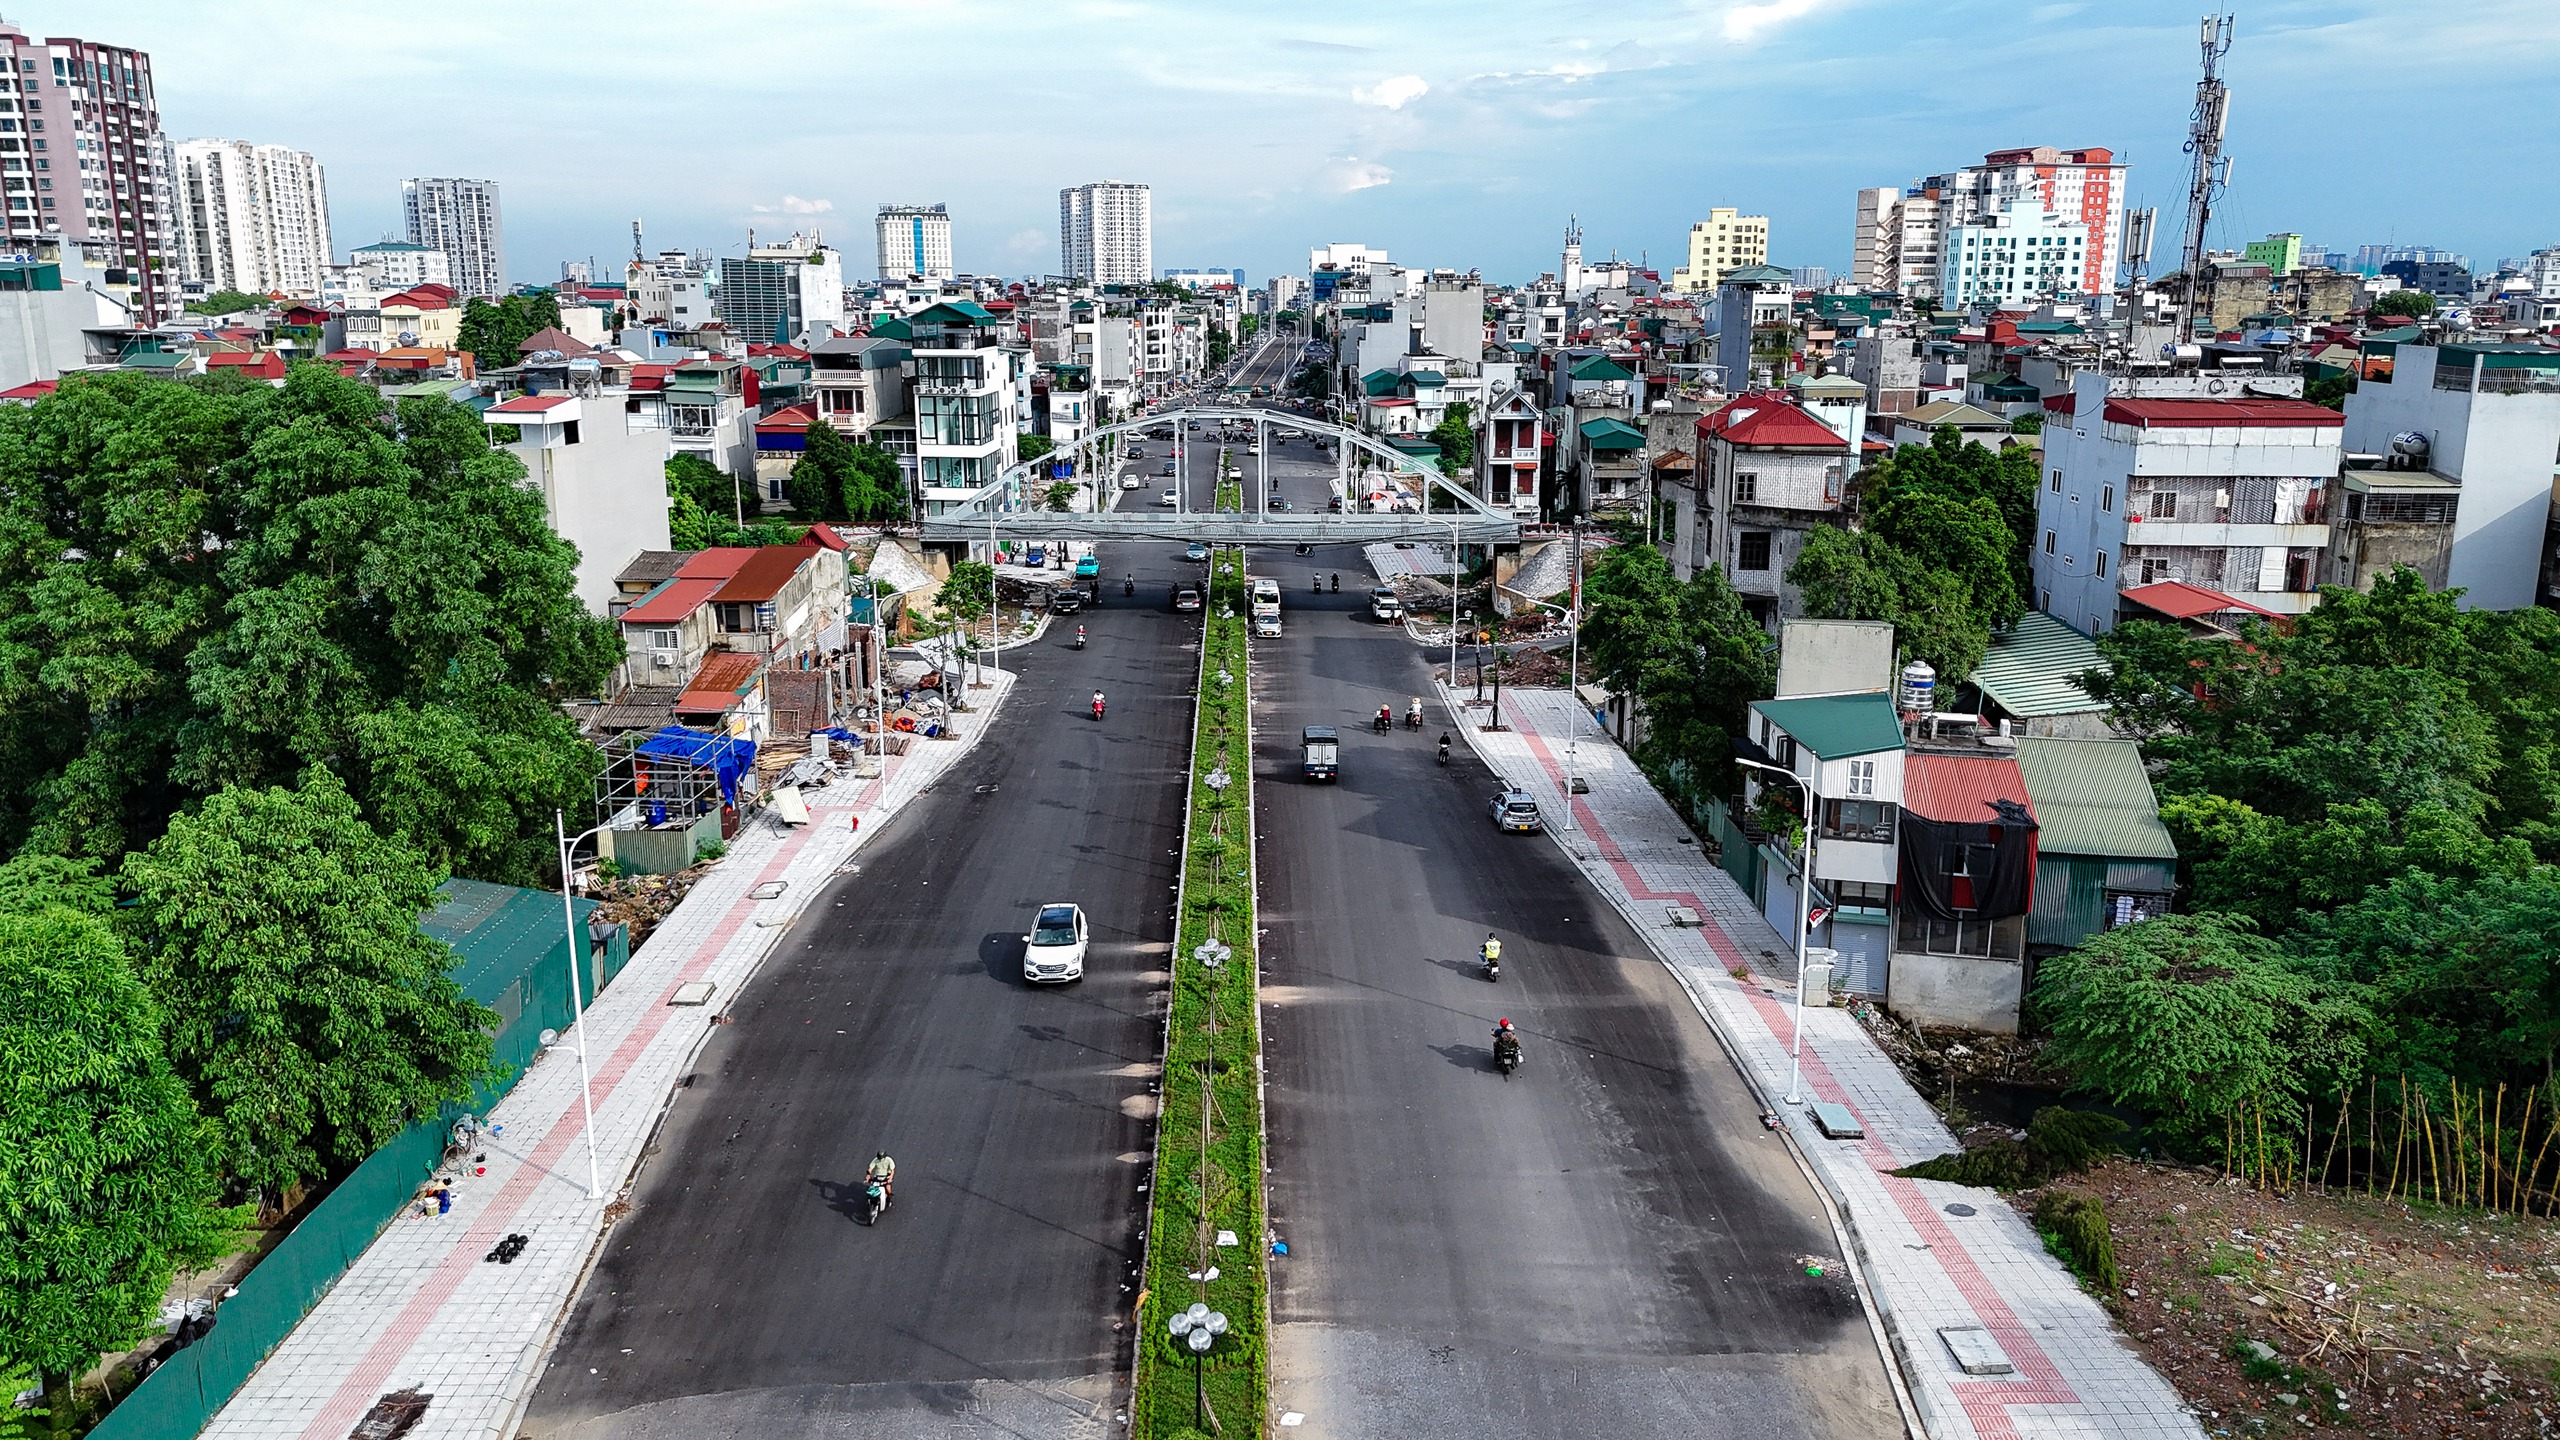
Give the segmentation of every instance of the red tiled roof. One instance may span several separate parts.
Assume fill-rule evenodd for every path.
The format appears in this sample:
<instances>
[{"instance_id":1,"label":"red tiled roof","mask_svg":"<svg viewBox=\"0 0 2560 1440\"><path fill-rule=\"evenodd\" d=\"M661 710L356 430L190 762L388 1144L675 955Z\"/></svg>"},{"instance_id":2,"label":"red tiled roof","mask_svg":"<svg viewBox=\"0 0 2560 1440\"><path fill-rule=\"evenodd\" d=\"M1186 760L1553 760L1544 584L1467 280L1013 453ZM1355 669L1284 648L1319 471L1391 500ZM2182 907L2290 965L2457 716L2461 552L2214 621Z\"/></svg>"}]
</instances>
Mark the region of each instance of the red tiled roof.
<instances>
[{"instance_id":1,"label":"red tiled roof","mask_svg":"<svg viewBox=\"0 0 2560 1440\"><path fill-rule=\"evenodd\" d=\"M796 544L803 547L843 551L848 549L847 541L830 525L818 524L810 527Z\"/></svg>"},{"instance_id":2,"label":"red tiled roof","mask_svg":"<svg viewBox=\"0 0 2560 1440\"><path fill-rule=\"evenodd\" d=\"M205 356L205 363L208 369L236 370L266 378L282 378L287 367L281 355L272 352L261 354L246 352L222 352Z\"/></svg>"},{"instance_id":3,"label":"red tiled roof","mask_svg":"<svg viewBox=\"0 0 2560 1440\"><path fill-rule=\"evenodd\" d=\"M2248 612L2272 620L2282 620L2282 616L2219 591L2178 581L2160 581L2122 591L2122 598L2158 613L2182 620L2228 611Z\"/></svg>"},{"instance_id":4,"label":"red tiled roof","mask_svg":"<svg viewBox=\"0 0 2560 1440\"><path fill-rule=\"evenodd\" d=\"M2044 397L2040 403L2045 411L2069 416L2075 413L2076 398L2072 393L2066 393Z\"/></svg>"},{"instance_id":5,"label":"red tiled roof","mask_svg":"<svg viewBox=\"0 0 2560 1440\"><path fill-rule=\"evenodd\" d=\"M387 309L397 307L428 311L454 308L448 296L432 293L443 287L422 286L382 298L378 308Z\"/></svg>"},{"instance_id":6,"label":"red tiled roof","mask_svg":"<svg viewBox=\"0 0 2560 1440\"><path fill-rule=\"evenodd\" d=\"M632 366L630 388L635 391L664 391L667 376L677 367L669 364L642 362Z\"/></svg>"},{"instance_id":7,"label":"red tiled roof","mask_svg":"<svg viewBox=\"0 0 2560 1440\"><path fill-rule=\"evenodd\" d=\"M1998 819L1991 802L2005 798L2033 810L2018 762L2005 756L1947 755L1916 751L1905 756L1904 807L1928 819L1953 823L1991 823Z\"/></svg>"},{"instance_id":8,"label":"red tiled roof","mask_svg":"<svg viewBox=\"0 0 2560 1440\"><path fill-rule=\"evenodd\" d=\"M569 357L593 354L595 348L557 328L547 326L535 332L519 343L517 350L520 355L527 355L546 350L555 350Z\"/></svg>"},{"instance_id":9,"label":"red tiled roof","mask_svg":"<svg viewBox=\"0 0 2560 1440\"><path fill-rule=\"evenodd\" d=\"M716 547L698 552L686 561L677 573L680 578L726 580L737 574L739 570L757 551L757 547Z\"/></svg>"},{"instance_id":10,"label":"red tiled roof","mask_svg":"<svg viewBox=\"0 0 2560 1440\"><path fill-rule=\"evenodd\" d=\"M678 578L669 581L619 616L621 623L669 624L680 621L712 596L724 582L722 578L685 578L680 573Z\"/></svg>"},{"instance_id":11,"label":"red tiled roof","mask_svg":"<svg viewBox=\"0 0 2560 1440\"><path fill-rule=\"evenodd\" d=\"M765 603L775 598L810 555L809 551L797 545L760 547L756 549L713 598L724 603Z\"/></svg>"},{"instance_id":12,"label":"red tiled roof","mask_svg":"<svg viewBox=\"0 0 2560 1440\"><path fill-rule=\"evenodd\" d=\"M538 415L572 401L577 397L567 393L515 396L492 407L484 414L495 415Z\"/></svg>"},{"instance_id":13,"label":"red tiled roof","mask_svg":"<svg viewBox=\"0 0 2560 1440\"><path fill-rule=\"evenodd\" d=\"M707 656L702 666L674 705L678 714L722 714L736 703L738 691L746 686L764 665L762 657L749 653L719 650Z\"/></svg>"},{"instance_id":14,"label":"red tiled roof","mask_svg":"<svg viewBox=\"0 0 2560 1440\"><path fill-rule=\"evenodd\" d=\"M1771 391L1740 395L1698 420L1697 433L1703 438L1722 438L1730 444L1748 446L1817 448L1847 450L1849 446L1836 432L1782 396Z\"/></svg>"},{"instance_id":15,"label":"red tiled roof","mask_svg":"<svg viewBox=\"0 0 2560 1440\"><path fill-rule=\"evenodd\" d=\"M2179 399L2109 399L2102 414L2105 421L2142 427L2342 428L2345 415L2328 407L2293 399L2250 399L2183 398Z\"/></svg>"},{"instance_id":16,"label":"red tiled roof","mask_svg":"<svg viewBox=\"0 0 2560 1440\"><path fill-rule=\"evenodd\" d=\"M795 405L779 410L757 422L755 429L758 434L772 433L779 434L805 432L816 419L813 405Z\"/></svg>"},{"instance_id":17,"label":"red tiled roof","mask_svg":"<svg viewBox=\"0 0 2560 1440\"><path fill-rule=\"evenodd\" d=\"M348 348L329 352L320 358L329 361L338 362L371 363L377 358L377 352L359 348Z\"/></svg>"}]
</instances>

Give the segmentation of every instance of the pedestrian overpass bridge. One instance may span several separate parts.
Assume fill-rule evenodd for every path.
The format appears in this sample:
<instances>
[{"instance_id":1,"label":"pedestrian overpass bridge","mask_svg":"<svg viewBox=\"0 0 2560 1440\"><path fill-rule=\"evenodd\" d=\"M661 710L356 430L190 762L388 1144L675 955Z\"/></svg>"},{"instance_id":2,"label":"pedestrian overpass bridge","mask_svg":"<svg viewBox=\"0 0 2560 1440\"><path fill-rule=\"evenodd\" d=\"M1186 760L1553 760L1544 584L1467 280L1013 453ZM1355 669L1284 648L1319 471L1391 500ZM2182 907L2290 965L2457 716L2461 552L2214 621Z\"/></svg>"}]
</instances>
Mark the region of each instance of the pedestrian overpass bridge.
<instances>
[{"instance_id":1,"label":"pedestrian overpass bridge","mask_svg":"<svg viewBox=\"0 0 2560 1440\"><path fill-rule=\"evenodd\" d=\"M1221 545L1370 543L1447 540L1459 545L1515 545L1520 539L1521 520L1448 480L1434 467L1353 428L1255 407L1211 404L1181 407L1099 429L1048 455L1012 465L993 483L921 521L921 538L927 542L1175 540ZM1297 433L1333 442L1335 469L1327 490L1343 507L1340 513L1273 510L1268 464L1274 433ZM1117 511L1111 472L1125 442L1168 422L1174 427L1176 506ZM1185 426L1194 420L1206 427L1242 423L1252 426L1258 453L1241 483L1241 509L1194 509L1194 449L1207 451L1214 495L1220 487L1215 461L1220 445L1207 429L1194 438ZM1094 495L1094 511L1046 509L1044 493L1061 463ZM1362 509L1379 490L1410 490L1415 510Z\"/></svg>"}]
</instances>

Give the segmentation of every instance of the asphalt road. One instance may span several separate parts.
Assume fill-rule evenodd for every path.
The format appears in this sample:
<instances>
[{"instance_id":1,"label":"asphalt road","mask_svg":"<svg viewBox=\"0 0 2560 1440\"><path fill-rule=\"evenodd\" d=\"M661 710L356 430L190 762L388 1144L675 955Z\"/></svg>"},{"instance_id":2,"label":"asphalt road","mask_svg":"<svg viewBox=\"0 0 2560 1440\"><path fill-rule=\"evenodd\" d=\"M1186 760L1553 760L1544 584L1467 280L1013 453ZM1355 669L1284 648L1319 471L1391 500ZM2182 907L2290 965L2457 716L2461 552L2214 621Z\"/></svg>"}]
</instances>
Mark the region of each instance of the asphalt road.
<instances>
[{"instance_id":1,"label":"asphalt road","mask_svg":"<svg viewBox=\"0 0 2560 1440\"><path fill-rule=\"evenodd\" d=\"M588 1440L682 1437L1101 1436L1116 1406L1127 1347L1115 1329L1138 1252L1155 1067L1197 630L1162 604L1176 576L1197 573L1172 546L1105 547L1105 573L1142 576L1138 602L1106 585L1104 605L1083 613L1090 648L1071 650L1072 623L1005 658L1022 676L996 731L858 854L860 868L819 897L735 1003L676 1102L637 1186L634 1213L612 1233L538 1385L524 1432ZM1041 901L1079 900L1093 924L1087 980L1034 990L1020 980L1021 934ZM864 1164L882 1147L900 1160L896 1203L875 1229L851 1218ZM1084 712L1096 685L1109 692L1109 717L1097 726Z\"/></svg>"},{"instance_id":2,"label":"asphalt road","mask_svg":"<svg viewBox=\"0 0 2560 1440\"><path fill-rule=\"evenodd\" d=\"M1370 579L1353 546L1257 555L1255 571L1282 577L1287 634L1255 658L1272 1222L1292 1253L1274 1260L1274 1406L1303 1413L1308 1437L1426 1435L1523 1437L1878 1436L1900 1433L1899 1415L1857 1298L1834 1262L1822 1280L1806 1276L1799 1257L1831 1257L1836 1244L1810 1185L1764 1127L1731 1064L1674 981L1546 838L1496 832L1485 810L1498 784L1458 737L1447 770L1433 763L1437 737L1453 721L1434 703L1423 734L1371 735L1365 717L1426 690L1426 659L1402 633L1361 613ZM1300 779L1297 733L1310 722L1344 727L1338 785ZM1525 1033L1523 1069L1507 1083L1491 1065L1490 1028L1504 1015ZM1472 957L1489 929L1505 940L1504 979L1485 983ZM1303 577L1319 568L1344 574L1344 594L1311 595ZM1315 467L1292 464L1283 491L1313 489Z\"/></svg>"}]
</instances>

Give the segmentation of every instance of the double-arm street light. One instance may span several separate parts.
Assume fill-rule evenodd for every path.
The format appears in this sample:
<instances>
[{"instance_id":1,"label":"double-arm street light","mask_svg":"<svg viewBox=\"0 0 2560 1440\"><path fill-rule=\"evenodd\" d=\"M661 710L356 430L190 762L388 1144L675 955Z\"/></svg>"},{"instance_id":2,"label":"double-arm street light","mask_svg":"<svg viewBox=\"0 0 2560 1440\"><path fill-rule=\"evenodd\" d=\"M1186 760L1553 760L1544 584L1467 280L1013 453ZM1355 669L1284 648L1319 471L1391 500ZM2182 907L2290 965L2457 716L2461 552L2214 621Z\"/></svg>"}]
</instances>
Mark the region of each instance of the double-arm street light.
<instances>
[{"instance_id":1,"label":"double-arm street light","mask_svg":"<svg viewBox=\"0 0 2560 1440\"><path fill-rule=\"evenodd\" d=\"M589 1179L588 1199L602 1199L595 1141L590 1072L583 1023L583 987L589 944L583 943L576 920L571 889L572 856L577 845L609 827L599 825L572 837L566 833L564 813L555 809L555 836L559 847L565 935L568 945L575 1042L579 1067Z\"/></svg>"},{"instance_id":2,"label":"double-arm street light","mask_svg":"<svg viewBox=\"0 0 2560 1440\"><path fill-rule=\"evenodd\" d=\"M1785 1102L1791 1105L1801 1104L1801 1047L1804 1025L1805 993L1805 971L1810 925L1810 898L1814 881L1814 862L1818 821L1818 801L1807 779L1778 766L1736 757L1735 764L1780 776L1798 788L1804 796L1803 820L1805 827L1804 853L1801 872L1798 878L1799 901L1795 943L1797 994L1791 1037L1791 1075Z\"/></svg>"}]
</instances>

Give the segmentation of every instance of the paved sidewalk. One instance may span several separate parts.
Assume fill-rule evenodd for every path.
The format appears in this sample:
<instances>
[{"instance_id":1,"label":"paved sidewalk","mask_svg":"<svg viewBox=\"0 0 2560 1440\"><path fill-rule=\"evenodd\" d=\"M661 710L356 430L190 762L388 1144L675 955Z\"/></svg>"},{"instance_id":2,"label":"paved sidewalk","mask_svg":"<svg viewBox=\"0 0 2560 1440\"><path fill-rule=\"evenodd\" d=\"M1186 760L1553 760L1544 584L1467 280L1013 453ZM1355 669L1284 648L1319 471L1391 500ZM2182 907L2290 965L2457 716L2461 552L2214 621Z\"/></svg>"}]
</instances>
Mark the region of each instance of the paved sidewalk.
<instances>
[{"instance_id":1,"label":"paved sidewalk","mask_svg":"<svg viewBox=\"0 0 2560 1440\"><path fill-rule=\"evenodd\" d=\"M603 1232L605 1207L631 1181L643 1145L716 1015L725 1012L785 928L879 826L946 771L993 722L1012 682L1009 675L971 694L955 740L919 742L872 780L844 778L810 796L811 823L785 833L759 815L742 827L723 861L695 887L587 1011L596 1157L606 1201L589 1200L586 1137L575 1052L566 1042L538 1059L488 1118L504 1128L486 1141L487 1174L461 1177L450 1214L420 1218L413 1207L382 1233L202 1433L230 1440L343 1440L381 1395L415 1386L434 1399L410 1440L507 1437ZM708 1006L679 1008L667 1004L679 983L712 980L717 988ZM511 1232L530 1237L512 1264L487 1263L483 1257ZM754 892L780 882L780 895L760 900Z\"/></svg>"},{"instance_id":2,"label":"paved sidewalk","mask_svg":"<svg viewBox=\"0 0 2560 1440\"><path fill-rule=\"evenodd\" d=\"M1462 729L1495 771L1537 795L1550 809L1550 832L1674 970L1767 1104L1783 1113L1789 1132L1841 1212L1866 1288L1881 1317L1930 1440L2201 1436L2201 1427L2167 1383L2122 1342L2106 1313L2048 1253L2027 1222L1997 1194L1968 1187L1892 1177L1885 1171L1953 1150L1956 1143L1930 1107L1845 1009L1808 1011L1802 1051L1804 1097L1847 1106L1867 1132L1864 1141L1827 1140L1804 1109L1786 1106L1792 1011L1793 938L1778 936L1727 872L1680 839L1689 832L1627 756L1560 690L1512 690L1503 693L1503 732L1483 732L1484 708ZM1976 1377L1961 1369L1939 1331L1973 1325L1989 1332L2015 1373ZM1575 766L1590 792L1572 799L1572 831L1556 824L1567 740L1580 725ZM1694 908L1705 922L1693 928L1670 923L1671 906ZM1442 698L1454 705L1464 697L1443 687Z\"/></svg>"}]
</instances>

